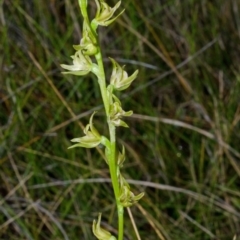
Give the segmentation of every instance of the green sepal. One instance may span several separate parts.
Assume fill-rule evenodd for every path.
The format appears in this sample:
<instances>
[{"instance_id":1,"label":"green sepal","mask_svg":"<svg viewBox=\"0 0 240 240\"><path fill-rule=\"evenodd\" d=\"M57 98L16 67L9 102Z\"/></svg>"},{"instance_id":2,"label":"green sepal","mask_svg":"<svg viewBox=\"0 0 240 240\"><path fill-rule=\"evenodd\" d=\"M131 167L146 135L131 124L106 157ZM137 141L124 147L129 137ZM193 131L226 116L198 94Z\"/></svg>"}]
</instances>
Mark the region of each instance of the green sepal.
<instances>
[{"instance_id":1,"label":"green sepal","mask_svg":"<svg viewBox=\"0 0 240 240\"><path fill-rule=\"evenodd\" d=\"M97 54L98 52L97 42L96 37L91 28L88 21L87 22L85 18L84 20L83 27L83 36L81 40L79 45L73 45L73 48L78 51L80 50L82 51L84 55L88 55L89 56Z\"/></svg>"},{"instance_id":2,"label":"green sepal","mask_svg":"<svg viewBox=\"0 0 240 240\"><path fill-rule=\"evenodd\" d=\"M112 236L110 232L102 228L101 229L100 223L101 225L101 213L99 213L97 223L95 219L93 222L92 229L93 233L98 240L116 240L116 239L113 235Z\"/></svg>"},{"instance_id":3,"label":"green sepal","mask_svg":"<svg viewBox=\"0 0 240 240\"><path fill-rule=\"evenodd\" d=\"M123 144L122 147L122 152L119 151L117 157L117 163L119 167L122 167L126 157L125 154L125 148Z\"/></svg>"}]
</instances>

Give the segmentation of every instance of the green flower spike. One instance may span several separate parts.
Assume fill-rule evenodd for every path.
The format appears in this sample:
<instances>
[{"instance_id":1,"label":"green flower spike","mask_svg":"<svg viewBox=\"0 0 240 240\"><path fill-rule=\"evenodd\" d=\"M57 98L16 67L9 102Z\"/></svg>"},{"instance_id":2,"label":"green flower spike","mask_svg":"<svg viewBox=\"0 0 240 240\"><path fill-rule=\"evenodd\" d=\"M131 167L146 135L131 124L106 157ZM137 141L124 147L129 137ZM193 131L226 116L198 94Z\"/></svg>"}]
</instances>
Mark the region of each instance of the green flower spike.
<instances>
[{"instance_id":1,"label":"green flower spike","mask_svg":"<svg viewBox=\"0 0 240 240\"><path fill-rule=\"evenodd\" d=\"M67 72L61 72L64 74L71 74L81 76L88 74L92 69L92 65L93 65L91 60L89 56L83 54L81 50L77 51L74 55L70 57L73 59L73 65L69 65L61 64L60 66L65 69L70 71Z\"/></svg>"},{"instance_id":2,"label":"green flower spike","mask_svg":"<svg viewBox=\"0 0 240 240\"><path fill-rule=\"evenodd\" d=\"M121 120L122 117L131 116L133 113L133 111L130 111L126 112L122 109L120 101L116 101L110 105L110 119L112 123L116 126L128 127L128 126L125 122ZM117 99L116 96L115 99ZM112 96L114 96L113 94Z\"/></svg>"},{"instance_id":3,"label":"green flower spike","mask_svg":"<svg viewBox=\"0 0 240 240\"><path fill-rule=\"evenodd\" d=\"M144 195L144 193L143 192L135 196L130 190L130 187L126 180L123 178L121 174L119 175L120 189L120 195L119 199L123 207L129 207L138 202Z\"/></svg>"},{"instance_id":4,"label":"green flower spike","mask_svg":"<svg viewBox=\"0 0 240 240\"><path fill-rule=\"evenodd\" d=\"M99 213L98 217L98 221L96 222L95 220L93 221L92 230L94 234L98 239L99 240L116 240L116 238L112 235L111 234L111 233L100 227L102 226L100 226L101 220L101 213Z\"/></svg>"},{"instance_id":5,"label":"green flower spike","mask_svg":"<svg viewBox=\"0 0 240 240\"><path fill-rule=\"evenodd\" d=\"M111 61L113 65L113 69L112 74L110 80L110 84L113 86L114 90L122 91L123 90L127 89L130 85L136 78L138 73L138 70L137 70L129 77L128 78L128 74L124 69L125 66L121 67L114 59L110 58Z\"/></svg>"},{"instance_id":6,"label":"green flower spike","mask_svg":"<svg viewBox=\"0 0 240 240\"><path fill-rule=\"evenodd\" d=\"M97 11L96 16L92 22L93 28L95 29L97 25L106 26L110 25L113 22L124 12L124 10L117 15L116 17L112 18L112 17L115 12L119 7L121 3L121 1L117 2L117 3L113 8L109 7L107 3L106 4L104 0L95 0L97 7Z\"/></svg>"},{"instance_id":7,"label":"green flower spike","mask_svg":"<svg viewBox=\"0 0 240 240\"><path fill-rule=\"evenodd\" d=\"M83 28L83 36L79 45L73 45L73 48L78 51L78 50L82 50L83 54L86 55L93 55L97 54L98 50L97 46L97 42L96 38L92 32L91 28L90 27L88 22L84 19Z\"/></svg>"},{"instance_id":8,"label":"green flower spike","mask_svg":"<svg viewBox=\"0 0 240 240\"><path fill-rule=\"evenodd\" d=\"M77 142L77 144L75 144L69 147L69 149L71 148L78 147L93 148L99 145L102 141L106 141L106 138L101 136L98 131L97 131L93 125L92 120L93 122L93 117L95 113L95 111L91 116L89 124L85 127L84 132L86 136L78 138L75 138L70 141L73 142Z\"/></svg>"}]
</instances>

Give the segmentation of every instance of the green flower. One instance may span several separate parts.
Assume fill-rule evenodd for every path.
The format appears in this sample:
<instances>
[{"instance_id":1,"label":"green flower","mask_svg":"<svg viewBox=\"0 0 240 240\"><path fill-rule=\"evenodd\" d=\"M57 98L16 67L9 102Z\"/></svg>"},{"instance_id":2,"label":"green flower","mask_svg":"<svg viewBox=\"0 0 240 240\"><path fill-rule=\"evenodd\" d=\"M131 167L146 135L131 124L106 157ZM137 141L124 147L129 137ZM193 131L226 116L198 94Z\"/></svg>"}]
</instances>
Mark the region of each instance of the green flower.
<instances>
[{"instance_id":1,"label":"green flower","mask_svg":"<svg viewBox=\"0 0 240 240\"><path fill-rule=\"evenodd\" d=\"M86 55L93 55L97 54L98 50L97 46L97 42L96 38L91 29L88 22L84 18L83 29L83 36L81 40L79 45L73 45L74 49L78 51L78 50L82 50L83 54Z\"/></svg>"},{"instance_id":2,"label":"green flower","mask_svg":"<svg viewBox=\"0 0 240 240\"><path fill-rule=\"evenodd\" d=\"M109 7L107 3L103 0L95 0L97 7L97 11L96 16L92 22L92 25L96 26L93 28L95 29L97 25L106 26L110 25L113 22L124 12L124 10L119 14L116 17L112 18L115 12L119 7L121 3L121 1L117 2L117 3L113 8Z\"/></svg>"},{"instance_id":3,"label":"green flower","mask_svg":"<svg viewBox=\"0 0 240 240\"><path fill-rule=\"evenodd\" d=\"M122 117L131 116L133 113L133 111L130 111L126 112L122 109L120 100L113 94L111 94L111 95L115 101L111 104L110 105L110 112L109 110L110 115L110 119L112 124L116 126L128 127L128 126L125 122L121 120Z\"/></svg>"},{"instance_id":4,"label":"green flower","mask_svg":"<svg viewBox=\"0 0 240 240\"><path fill-rule=\"evenodd\" d=\"M98 217L98 221L96 222L95 220L93 221L92 230L94 234L98 239L99 240L116 240L116 238L115 237L111 235L111 233L102 228L101 228L100 224L101 222L101 213L99 213Z\"/></svg>"},{"instance_id":5,"label":"green flower","mask_svg":"<svg viewBox=\"0 0 240 240\"><path fill-rule=\"evenodd\" d=\"M136 78L138 73L138 70L135 71L132 75L128 77L128 74L124 69L125 66L121 67L114 59L110 58L110 61L111 59L113 65L113 69L112 74L110 80L110 84L113 86L114 90L122 91L123 90L127 89L130 85Z\"/></svg>"},{"instance_id":6,"label":"green flower","mask_svg":"<svg viewBox=\"0 0 240 240\"><path fill-rule=\"evenodd\" d=\"M123 207L129 207L138 202L144 195L144 193L141 193L135 196L130 190L130 187L126 180L123 178L121 174L119 175L120 191L120 195L119 200L121 203Z\"/></svg>"},{"instance_id":7,"label":"green flower","mask_svg":"<svg viewBox=\"0 0 240 240\"><path fill-rule=\"evenodd\" d=\"M71 148L78 147L93 148L99 145L103 140L106 141L105 139L106 139L105 137L101 137L101 136L98 131L97 131L93 125L92 121L95 113L95 111L91 116L89 124L85 127L84 132L86 136L78 138L75 138L70 141L73 142L77 142L77 144L75 144L69 147L69 149Z\"/></svg>"},{"instance_id":8,"label":"green flower","mask_svg":"<svg viewBox=\"0 0 240 240\"><path fill-rule=\"evenodd\" d=\"M91 71L92 67L92 62L89 56L83 54L81 50L77 51L76 51L75 55L71 56L71 57L73 60L73 65L69 65L61 64L60 66L65 69L70 71L67 72L61 72L64 74L71 74L81 76L88 74Z\"/></svg>"}]
</instances>

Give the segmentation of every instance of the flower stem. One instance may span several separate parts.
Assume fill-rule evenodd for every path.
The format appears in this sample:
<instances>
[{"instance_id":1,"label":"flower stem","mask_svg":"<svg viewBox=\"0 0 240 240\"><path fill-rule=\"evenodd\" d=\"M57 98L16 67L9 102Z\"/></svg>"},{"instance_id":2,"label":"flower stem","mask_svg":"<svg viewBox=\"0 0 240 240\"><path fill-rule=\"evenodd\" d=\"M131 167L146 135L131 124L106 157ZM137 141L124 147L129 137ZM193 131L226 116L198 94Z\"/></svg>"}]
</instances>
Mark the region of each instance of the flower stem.
<instances>
[{"instance_id":1,"label":"flower stem","mask_svg":"<svg viewBox=\"0 0 240 240\"><path fill-rule=\"evenodd\" d=\"M118 204L118 240L123 240L123 234L124 232L123 233L124 227L124 209L122 205L120 204Z\"/></svg>"},{"instance_id":2,"label":"flower stem","mask_svg":"<svg viewBox=\"0 0 240 240\"><path fill-rule=\"evenodd\" d=\"M115 197L115 199L118 211L118 240L123 240L123 230L124 217L123 219L124 210L122 205L119 200L120 190L119 186L117 169L116 148L116 128L110 120L110 107L111 101L109 98L109 94L106 85L106 80L101 50L97 37L96 29L98 25L94 25L94 20L91 25L90 25L87 10L87 4L88 0L78 0L79 4L84 20L90 26L92 33L96 37L97 47L97 54L95 54L96 62L97 60L98 70L97 75L100 88L101 94L103 101L106 114L110 137L110 145L107 150L107 156L108 160L111 179Z\"/></svg>"},{"instance_id":3,"label":"flower stem","mask_svg":"<svg viewBox=\"0 0 240 240\"><path fill-rule=\"evenodd\" d=\"M120 202L119 201L119 186L117 172L116 151L116 127L111 123L109 115L109 105L110 107L106 85L106 81L105 74L102 57L101 53L101 49L99 47L97 55L95 55L99 69L98 81L100 88L101 93L104 104L108 124L109 128L110 138L110 146L108 158L110 174L116 202L118 211L118 240L123 240L123 226L124 220L123 216L124 212L123 208Z\"/></svg>"},{"instance_id":4,"label":"flower stem","mask_svg":"<svg viewBox=\"0 0 240 240\"><path fill-rule=\"evenodd\" d=\"M109 113L109 103L107 91L106 84L105 73L103 63L101 51L101 50L98 46L98 52L95 56L99 69L98 81L100 88L101 93L103 101L106 114L106 115L108 119Z\"/></svg>"},{"instance_id":5,"label":"flower stem","mask_svg":"<svg viewBox=\"0 0 240 240\"><path fill-rule=\"evenodd\" d=\"M88 19L87 6L87 0L79 0L79 4L82 15L84 19Z\"/></svg>"}]
</instances>

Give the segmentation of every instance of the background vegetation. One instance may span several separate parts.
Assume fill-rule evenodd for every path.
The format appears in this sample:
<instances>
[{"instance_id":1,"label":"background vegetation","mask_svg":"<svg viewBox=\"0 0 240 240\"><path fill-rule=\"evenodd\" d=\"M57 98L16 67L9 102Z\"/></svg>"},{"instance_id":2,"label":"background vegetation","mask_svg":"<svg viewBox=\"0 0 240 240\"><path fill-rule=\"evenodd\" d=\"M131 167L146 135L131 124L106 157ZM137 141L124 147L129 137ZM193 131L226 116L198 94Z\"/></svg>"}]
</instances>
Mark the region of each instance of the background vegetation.
<instances>
[{"instance_id":1,"label":"background vegetation","mask_svg":"<svg viewBox=\"0 0 240 240\"><path fill-rule=\"evenodd\" d=\"M111 64L107 56L113 57L126 66L128 73L138 68L140 72L138 79L134 82L122 101L125 109L133 109L136 115L127 119L130 129L118 129L119 142L125 145L128 157L123 171L128 179L142 180L132 183L136 192L145 191L144 199L131 209L143 240L183 240L233 239L234 234L240 234L240 133L239 129L240 111L240 2L236 0L124 0L121 7L127 10L119 20L108 28L101 28L99 34L103 48L107 75L111 74ZM114 232L116 216L112 188L108 181L109 175L106 164L101 158L101 151L81 149L66 150L72 137L82 136L82 126L86 124L91 113L97 106L98 112L94 122L100 131L106 132L99 90L93 75L86 77L62 76L59 63L71 62L69 56L74 53L72 45L80 42L82 22L77 0L52 0L48 1L30 0L1 0L0 11L0 147L0 240L28 240L94 239L91 230L92 221L99 211L103 212L105 227ZM126 213L126 240L136 239L130 219ZM91 6L90 13L94 16L95 2L89 0Z\"/></svg>"}]
</instances>

